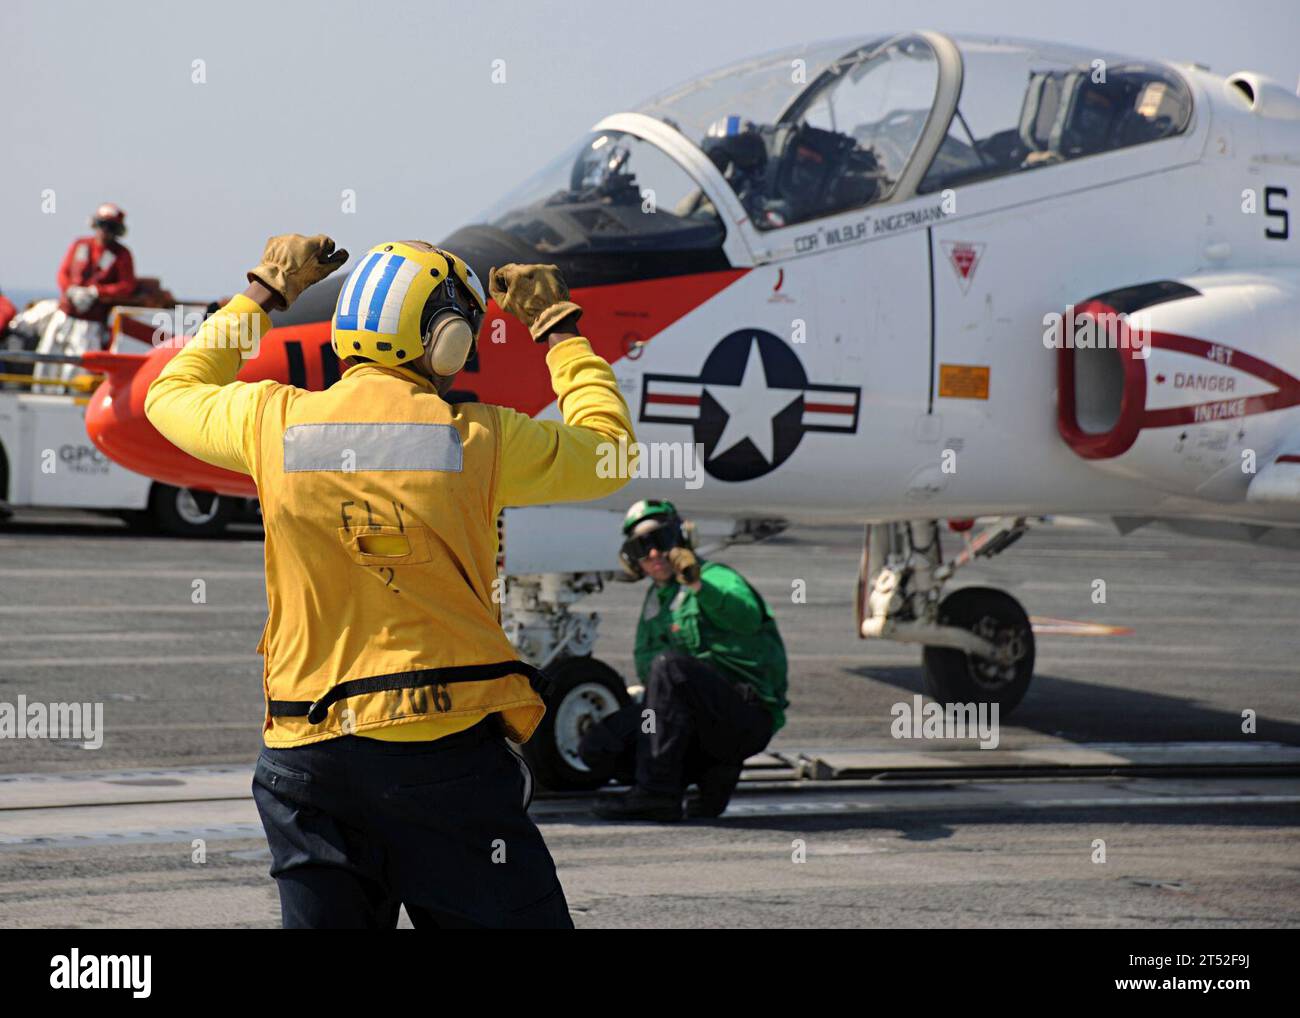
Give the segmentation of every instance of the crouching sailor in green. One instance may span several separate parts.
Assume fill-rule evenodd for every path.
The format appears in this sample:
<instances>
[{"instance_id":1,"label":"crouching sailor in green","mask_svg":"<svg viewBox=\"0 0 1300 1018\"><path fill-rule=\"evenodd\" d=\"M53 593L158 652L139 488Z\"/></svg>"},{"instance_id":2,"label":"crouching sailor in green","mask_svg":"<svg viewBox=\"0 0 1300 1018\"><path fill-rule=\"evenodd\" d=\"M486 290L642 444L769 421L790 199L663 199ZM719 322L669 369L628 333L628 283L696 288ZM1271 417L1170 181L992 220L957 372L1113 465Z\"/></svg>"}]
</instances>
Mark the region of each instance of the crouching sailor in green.
<instances>
[{"instance_id":1,"label":"crouching sailor in green","mask_svg":"<svg viewBox=\"0 0 1300 1018\"><path fill-rule=\"evenodd\" d=\"M642 500L631 507L624 521L622 559L632 572L652 579L636 633L635 663L646 693L644 703L634 702L588 730L579 749L584 760L597 773L621 773L635 778L629 793L601 798L595 812L608 819L681 820L685 788L694 781L700 793L685 803L685 816L714 818L724 812L746 758L764 749L785 721L787 665L784 647L774 619L762 598L739 573L725 565L696 558L675 507L668 501Z\"/></svg>"}]
</instances>

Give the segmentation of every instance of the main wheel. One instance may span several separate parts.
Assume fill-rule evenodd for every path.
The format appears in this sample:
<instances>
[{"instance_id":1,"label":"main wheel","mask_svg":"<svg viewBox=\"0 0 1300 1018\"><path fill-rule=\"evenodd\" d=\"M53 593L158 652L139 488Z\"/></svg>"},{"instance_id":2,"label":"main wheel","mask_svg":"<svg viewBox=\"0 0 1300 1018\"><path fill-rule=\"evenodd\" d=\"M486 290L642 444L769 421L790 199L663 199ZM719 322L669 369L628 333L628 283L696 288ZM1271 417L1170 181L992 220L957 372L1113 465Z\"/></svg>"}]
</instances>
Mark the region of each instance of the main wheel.
<instances>
[{"instance_id":1,"label":"main wheel","mask_svg":"<svg viewBox=\"0 0 1300 1018\"><path fill-rule=\"evenodd\" d=\"M588 656L563 658L545 670L551 686L546 701L547 713L529 741L520 748L540 784L553 791L594 789L605 783L609 775L593 773L577 752L582 737L591 726L631 701L622 677L606 664Z\"/></svg>"},{"instance_id":2,"label":"main wheel","mask_svg":"<svg viewBox=\"0 0 1300 1018\"><path fill-rule=\"evenodd\" d=\"M151 489L149 501L148 516L158 529L170 535L184 537L211 537L221 533L234 514L236 508L233 500L208 492L203 492L157 483Z\"/></svg>"},{"instance_id":3,"label":"main wheel","mask_svg":"<svg viewBox=\"0 0 1300 1018\"><path fill-rule=\"evenodd\" d=\"M1010 663L1003 663L953 648L925 646L923 656L925 690L932 698L941 703L998 703L1002 717L1009 714L1025 695L1033 675L1035 644L1030 621L1019 602L1009 594L993 588L971 587L955 591L942 601L939 608L939 623L969 630L1010 652Z\"/></svg>"}]
</instances>

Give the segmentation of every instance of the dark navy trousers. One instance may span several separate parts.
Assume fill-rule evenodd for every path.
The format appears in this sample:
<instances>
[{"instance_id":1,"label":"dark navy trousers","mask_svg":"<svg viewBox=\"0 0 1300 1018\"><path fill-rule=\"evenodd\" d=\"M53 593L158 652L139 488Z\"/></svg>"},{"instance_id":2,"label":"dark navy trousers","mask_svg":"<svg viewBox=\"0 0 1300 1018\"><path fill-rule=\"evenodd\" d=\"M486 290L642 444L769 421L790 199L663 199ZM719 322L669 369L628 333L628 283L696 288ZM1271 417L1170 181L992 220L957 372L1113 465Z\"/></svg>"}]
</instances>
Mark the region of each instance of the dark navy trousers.
<instances>
[{"instance_id":1,"label":"dark navy trousers","mask_svg":"<svg viewBox=\"0 0 1300 1018\"><path fill-rule=\"evenodd\" d=\"M623 777L632 771L637 787L660 794L677 795L706 768L719 764L739 764L765 748L772 737L773 718L750 685L728 679L708 663L677 652L665 652L655 656L646 682L644 703L633 702L586 730L580 748L581 756L593 769ZM644 713L648 708L654 712L654 728L647 732Z\"/></svg>"},{"instance_id":2,"label":"dark navy trousers","mask_svg":"<svg viewBox=\"0 0 1300 1018\"><path fill-rule=\"evenodd\" d=\"M297 748L263 749L255 769L253 793L272 854L271 875L277 880L284 928L394 928L402 904L417 928L525 927L573 928L551 856L525 805L531 785L524 762L509 749L494 717L472 728L432 742L398 743L349 735Z\"/></svg>"}]
</instances>

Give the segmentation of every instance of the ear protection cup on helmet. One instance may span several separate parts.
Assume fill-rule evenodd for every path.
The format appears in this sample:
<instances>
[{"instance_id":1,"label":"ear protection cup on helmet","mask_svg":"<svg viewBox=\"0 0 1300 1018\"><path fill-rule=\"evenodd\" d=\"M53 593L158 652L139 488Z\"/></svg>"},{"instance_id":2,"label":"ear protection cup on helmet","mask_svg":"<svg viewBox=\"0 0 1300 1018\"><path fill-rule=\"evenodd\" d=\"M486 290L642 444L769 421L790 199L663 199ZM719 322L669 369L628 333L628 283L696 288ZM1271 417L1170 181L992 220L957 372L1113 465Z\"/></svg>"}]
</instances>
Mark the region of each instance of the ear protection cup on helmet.
<instances>
[{"instance_id":1,"label":"ear protection cup on helmet","mask_svg":"<svg viewBox=\"0 0 1300 1018\"><path fill-rule=\"evenodd\" d=\"M619 555L619 559L625 572L632 578L638 580L645 577L645 573L641 568L638 560L628 553L625 548L620 548Z\"/></svg>"},{"instance_id":2,"label":"ear protection cup on helmet","mask_svg":"<svg viewBox=\"0 0 1300 1018\"><path fill-rule=\"evenodd\" d=\"M426 363L434 374L441 376L452 376L460 372L472 352L475 340L474 332L466 318L457 311L449 308L443 308L435 313L425 333L425 353Z\"/></svg>"}]
</instances>

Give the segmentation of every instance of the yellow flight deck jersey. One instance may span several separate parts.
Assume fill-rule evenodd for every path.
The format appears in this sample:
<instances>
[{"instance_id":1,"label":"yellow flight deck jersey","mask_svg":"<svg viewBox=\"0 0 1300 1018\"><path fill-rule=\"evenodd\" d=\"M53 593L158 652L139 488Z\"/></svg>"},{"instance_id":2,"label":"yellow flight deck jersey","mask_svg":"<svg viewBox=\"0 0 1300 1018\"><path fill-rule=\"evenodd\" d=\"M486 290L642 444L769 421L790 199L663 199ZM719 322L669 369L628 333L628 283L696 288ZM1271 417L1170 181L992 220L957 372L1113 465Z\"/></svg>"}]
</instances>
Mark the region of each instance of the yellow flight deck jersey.
<instances>
[{"instance_id":1,"label":"yellow flight deck jersey","mask_svg":"<svg viewBox=\"0 0 1300 1018\"><path fill-rule=\"evenodd\" d=\"M530 666L522 663L502 631L492 584L496 578L497 516L502 507L594 499L617 492L626 479L600 477L597 468L602 443L634 442L629 413L610 368L581 337L558 343L546 356L564 423L537 421L512 409L476 403L447 404L428 380L410 370L367 363L349 367L327 391L312 392L272 381L237 383L241 349L271 329L269 317L253 300L239 295L212 317L151 385L144 405L148 419L173 444L204 462L251 475L257 485L264 523L268 620L258 649L264 656L265 744L279 747L305 744L353 733L392 741L432 740L468 727L491 713L500 713L510 738L525 742L545 713Z\"/></svg>"}]
</instances>

